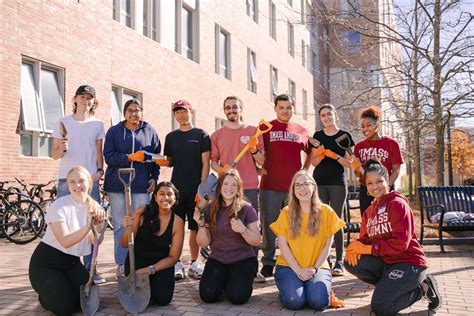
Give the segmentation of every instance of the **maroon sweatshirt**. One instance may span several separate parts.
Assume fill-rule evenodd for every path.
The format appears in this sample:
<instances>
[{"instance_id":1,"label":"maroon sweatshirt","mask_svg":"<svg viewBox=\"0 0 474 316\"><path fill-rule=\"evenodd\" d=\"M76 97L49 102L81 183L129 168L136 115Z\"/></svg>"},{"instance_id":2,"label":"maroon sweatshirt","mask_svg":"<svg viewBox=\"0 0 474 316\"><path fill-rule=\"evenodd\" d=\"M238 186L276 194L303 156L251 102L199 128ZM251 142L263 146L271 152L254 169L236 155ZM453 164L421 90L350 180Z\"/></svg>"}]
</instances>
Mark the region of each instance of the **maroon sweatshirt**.
<instances>
[{"instance_id":1,"label":"maroon sweatshirt","mask_svg":"<svg viewBox=\"0 0 474 316\"><path fill-rule=\"evenodd\" d=\"M413 212L404 196L397 192L390 192L383 197L379 203L375 199L363 215L359 241L367 245L372 245L372 255L380 257L386 264L391 265L398 263L403 263L421 267L428 267L427 259L416 237Z\"/></svg>"}]
</instances>

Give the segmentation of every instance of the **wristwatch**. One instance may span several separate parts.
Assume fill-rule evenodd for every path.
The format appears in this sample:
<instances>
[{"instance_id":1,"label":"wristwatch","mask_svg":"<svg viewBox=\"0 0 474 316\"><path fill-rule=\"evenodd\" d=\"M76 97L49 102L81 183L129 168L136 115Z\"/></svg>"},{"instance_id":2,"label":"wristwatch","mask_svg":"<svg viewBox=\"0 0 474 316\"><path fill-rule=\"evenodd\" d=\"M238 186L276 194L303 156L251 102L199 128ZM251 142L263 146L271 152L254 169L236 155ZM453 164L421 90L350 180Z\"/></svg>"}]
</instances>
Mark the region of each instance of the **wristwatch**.
<instances>
[{"instance_id":1,"label":"wristwatch","mask_svg":"<svg viewBox=\"0 0 474 316\"><path fill-rule=\"evenodd\" d=\"M149 267L150 271L150 274L153 275L156 273L156 269L154 265L150 265Z\"/></svg>"}]
</instances>

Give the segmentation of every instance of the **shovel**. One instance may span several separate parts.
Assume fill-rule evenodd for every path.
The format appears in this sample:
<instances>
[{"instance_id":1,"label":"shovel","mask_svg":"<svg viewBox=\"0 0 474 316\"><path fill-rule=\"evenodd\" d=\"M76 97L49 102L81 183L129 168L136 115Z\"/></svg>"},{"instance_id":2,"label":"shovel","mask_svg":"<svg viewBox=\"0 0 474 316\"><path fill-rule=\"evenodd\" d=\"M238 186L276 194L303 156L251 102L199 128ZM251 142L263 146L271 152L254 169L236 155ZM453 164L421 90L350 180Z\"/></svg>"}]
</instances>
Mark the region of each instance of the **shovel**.
<instances>
[{"instance_id":1,"label":"shovel","mask_svg":"<svg viewBox=\"0 0 474 316\"><path fill-rule=\"evenodd\" d=\"M345 134L343 134L335 139L335 141L339 147L345 150L351 157L355 157L350 145L350 141L347 135ZM364 174L364 170L361 165L361 168L360 166L359 171L362 173L360 174Z\"/></svg>"},{"instance_id":2,"label":"shovel","mask_svg":"<svg viewBox=\"0 0 474 316\"><path fill-rule=\"evenodd\" d=\"M149 303L151 295L148 275L137 275L135 272L134 239L131 225L128 227L128 253L129 257L130 271L128 276L120 276L118 279L118 289L120 302L123 308L130 313L135 314L139 313L145 310ZM126 203L126 212L127 216L132 216L131 207L131 184L135 176L135 168L122 168L118 170L119 180L124 184Z\"/></svg>"},{"instance_id":3,"label":"shovel","mask_svg":"<svg viewBox=\"0 0 474 316\"><path fill-rule=\"evenodd\" d=\"M105 230L107 226L107 222L105 221L103 222L99 232L95 229L94 220L91 222L91 226L94 237L93 249L91 265L89 274L89 278L88 282L84 285L80 285L80 300L81 308L84 314L88 316L91 315L95 315L98 309L100 301L99 292L99 287L93 283L93 278L95 274L96 266L96 260L98 252L99 245L102 241Z\"/></svg>"}]
</instances>

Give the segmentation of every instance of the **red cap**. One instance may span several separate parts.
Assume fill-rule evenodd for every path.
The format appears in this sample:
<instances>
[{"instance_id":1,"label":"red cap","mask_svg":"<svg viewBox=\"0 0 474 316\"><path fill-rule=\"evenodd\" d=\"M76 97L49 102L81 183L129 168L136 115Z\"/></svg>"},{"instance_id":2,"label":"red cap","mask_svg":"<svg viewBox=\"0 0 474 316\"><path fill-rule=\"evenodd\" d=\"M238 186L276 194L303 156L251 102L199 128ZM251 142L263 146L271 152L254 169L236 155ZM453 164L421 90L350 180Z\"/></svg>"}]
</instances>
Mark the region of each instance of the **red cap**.
<instances>
[{"instance_id":1,"label":"red cap","mask_svg":"<svg viewBox=\"0 0 474 316\"><path fill-rule=\"evenodd\" d=\"M189 102L186 100L180 100L176 102L172 105L172 111L175 111L181 108L185 108L190 110L192 111L193 109Z\"/></svg>"}]
</instances>

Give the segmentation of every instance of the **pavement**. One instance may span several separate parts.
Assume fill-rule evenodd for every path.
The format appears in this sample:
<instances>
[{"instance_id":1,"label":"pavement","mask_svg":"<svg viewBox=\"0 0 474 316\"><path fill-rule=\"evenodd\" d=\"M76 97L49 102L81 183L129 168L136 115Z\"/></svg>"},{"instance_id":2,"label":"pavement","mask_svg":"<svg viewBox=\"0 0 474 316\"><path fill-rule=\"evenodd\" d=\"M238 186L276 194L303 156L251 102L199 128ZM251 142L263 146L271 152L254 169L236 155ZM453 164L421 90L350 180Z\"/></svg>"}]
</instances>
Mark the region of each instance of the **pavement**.
<instances>
[{"instance_id":1,"label":"pavement","mask_svg":"<svg viewBox=\"0 0 474 316\"><path fill-rule=\"evenodd\" d=\"M217 304L206 304L200 300L198 292L198 281L187 277L183 280L177 281L172 302L167 306L149 305L143 315L243 315L307 315L311 314L350 315L369 315L373 287L358 280L346 272L345 276L333 278L333 288L337 296L345 302L346 308L328 309L322 312L316 312L308 308L296 312L282 308L278 296L278 291L272 278L262 284L254 284L253 295L246 304L235 306L223 298ZM443 306L435 315L465 316L474 314L474 245L454 245L446 246L447 254L441 254L437 245L424 246L430 265L430 272L436 277L443 300ZM0 254L2 263L0 267L0 315L52 315L41 307L37 300L37 295L31 287L28 277L28 265L31 254L39 242L38 240L26 245L16 245L0 238ZM100 285L100 307L96 315L124 315L128 313L121 307L118 297L113 254L113 234L109 229L99 252L98 271L107 279L107 283ZM421 300L408 309L401 311L402 315L429 315L426 300ZM184 262L190 261L186 238L182 257Z\"/></svg>"}]
</instances>

